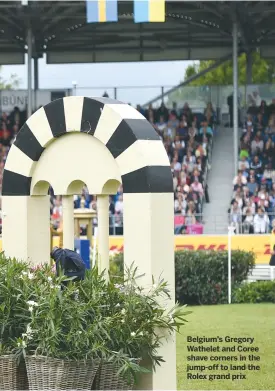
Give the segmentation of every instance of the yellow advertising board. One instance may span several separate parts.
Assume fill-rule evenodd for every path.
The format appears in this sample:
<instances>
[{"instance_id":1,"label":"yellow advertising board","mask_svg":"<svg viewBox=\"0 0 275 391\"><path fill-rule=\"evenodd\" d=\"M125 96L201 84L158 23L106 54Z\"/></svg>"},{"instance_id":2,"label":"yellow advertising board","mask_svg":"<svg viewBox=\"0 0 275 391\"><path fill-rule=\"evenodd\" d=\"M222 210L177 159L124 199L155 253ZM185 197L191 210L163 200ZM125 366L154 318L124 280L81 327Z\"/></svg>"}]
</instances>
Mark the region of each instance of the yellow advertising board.
<instances>
[{"instance_id":1,"label":"yellow advertising board","mask_svg":"<svg viewBox=\"0 0 275 391\"><path fill-rule=\"evenodd\" d=\"M228 235L189 235L179 236L181 235L175 237L175 250L182 250L187 249L191 251L202 250L211 250L218 251L227 250L228 240ZM238 249L246 251L253 251L256 255L256 264L269 264L270 256L270 235L234 235L232 238L232 250L236 250ZM123 236L110 236L109 241L110 251L115 252L123 252ZM55 237L53 241L54 246L59 246L59 238ZM2 248L2 241L0 238L0 251ZM142 246L142 243L137 244Z\"/></svg>"},{"instance_id":2,"label":"yellow advertising board","mask_svg":"<svg viewBox=\"0 0 275 391\"><path fill-rule=\"evenodd\" d=\"M228 235L191 235L179 236L181 235L175 237L175 250L182 250L187 249L191 251L202 250L211 250L218 251L227 250L228 244ZM270 256L270 235L234 235L232 238L232 250L254 251L256 255L256 264L269 264ZM116 251L120 252L123 251L123 237L115 236L109 238L110 247L110 251Z\"/></svg>"}]
</instances>

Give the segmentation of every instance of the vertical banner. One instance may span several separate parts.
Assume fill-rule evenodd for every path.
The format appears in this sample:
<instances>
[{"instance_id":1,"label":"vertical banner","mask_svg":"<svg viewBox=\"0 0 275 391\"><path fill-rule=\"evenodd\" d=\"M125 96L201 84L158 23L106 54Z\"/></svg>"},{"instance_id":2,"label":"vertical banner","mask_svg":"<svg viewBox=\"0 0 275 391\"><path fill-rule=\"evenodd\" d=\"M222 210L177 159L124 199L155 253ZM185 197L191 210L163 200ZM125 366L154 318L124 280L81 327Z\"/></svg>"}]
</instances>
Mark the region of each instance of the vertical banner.
<instances>
[{"instance_id":1,"label":"vertical banner","mask_svg":"<svg viewBox=\"0 0 275 391\"><path fill-rule=\"evenodd\" d=\"M165 22L165 0L134 0L134 19L135 23L156 22Z\"/></svg>"},{"instance_id":2,"label":"vertical banner","mask_svg":"<svg viewBox=\"0 0 275 391\"><path fill-rule=\"evenodd\" d=\"M87 23L110 22L117 22L118 20L118 5L117 0L86 0L86 13Z\"/></svg>"}]
</instances>

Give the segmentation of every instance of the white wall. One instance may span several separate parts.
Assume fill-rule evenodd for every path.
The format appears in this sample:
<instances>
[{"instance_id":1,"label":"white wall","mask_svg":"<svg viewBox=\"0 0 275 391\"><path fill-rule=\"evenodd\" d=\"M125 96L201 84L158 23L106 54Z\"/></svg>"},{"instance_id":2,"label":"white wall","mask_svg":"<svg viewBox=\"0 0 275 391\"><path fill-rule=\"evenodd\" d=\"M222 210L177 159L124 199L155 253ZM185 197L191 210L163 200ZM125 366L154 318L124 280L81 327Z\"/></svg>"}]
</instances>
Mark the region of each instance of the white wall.
<instances>
[{"instance_id":1,"label":"white wall","mask_svg":"<svg viewBox=\"0 0 275 391\"><path fill-rule=\"evenodd\" d=\"M53 188L56 195L75 194L80 193L83 186L84 185L78 181L86 183L90 194L102 194L104 186L108 181L113 181L113 186L108 186L107 192L116 194L121 178L118 166L112 156L103 143L87 134L78 132L71 132L55 140L45 149L40 158L39 162L34 169L31 187L31 194L45 194L45 190L40 186L38 182L43 181L50 183ZM69 186L73 182L73 186Z\"/></svg>"}]
</instances>

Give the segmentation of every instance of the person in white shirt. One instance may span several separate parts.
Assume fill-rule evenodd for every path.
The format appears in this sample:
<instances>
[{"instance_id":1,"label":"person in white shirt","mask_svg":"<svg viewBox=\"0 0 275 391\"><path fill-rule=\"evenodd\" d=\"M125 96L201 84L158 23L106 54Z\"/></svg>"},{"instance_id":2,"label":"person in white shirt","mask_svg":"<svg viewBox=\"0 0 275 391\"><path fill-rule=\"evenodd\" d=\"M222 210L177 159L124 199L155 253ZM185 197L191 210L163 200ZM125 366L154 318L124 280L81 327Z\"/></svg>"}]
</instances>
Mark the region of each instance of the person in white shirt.
<instances>
[{"instance_id":1,"label":"person in white shirt","mask_svg":"<svg viewBox=\"0 0 275 391\"><path fill-rule=\"evenodd\" d=\"M262 234L267 233L268 229L269 221L268 215L267 214L263 212L262 208L258 208L257 214L255 215L254 220L254 233L257 234Z\"/></svg>"}]
</instances>

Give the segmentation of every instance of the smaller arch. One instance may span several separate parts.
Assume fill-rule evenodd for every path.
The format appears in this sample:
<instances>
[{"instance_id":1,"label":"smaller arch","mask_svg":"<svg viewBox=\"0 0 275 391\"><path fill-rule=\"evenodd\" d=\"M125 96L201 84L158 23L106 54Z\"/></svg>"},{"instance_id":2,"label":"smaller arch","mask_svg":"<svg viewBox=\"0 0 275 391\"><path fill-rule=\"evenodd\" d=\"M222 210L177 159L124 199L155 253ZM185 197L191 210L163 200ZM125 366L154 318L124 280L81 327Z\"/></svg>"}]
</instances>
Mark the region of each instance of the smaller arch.
<instances>
[{"instance_id":1,"label":"smaller arch","mask_svg":"<svg viewBox=\"0 0 275 391\"><path fill-rule=\"evenodd\" d=\"M82 190L86 185L82 180L76 179L78 180L73 180L68 186L67 188L66 195L80 195L82 194Z\"/></svg>"},{"instance_id":2,"label":"smaller arch","mask_svg":"<svg viewBox=\"0 0 275 391\"><path fill-rule=\"evenodd\" d=\"M113 179L109 179L111 180L106 181L103 187L102 188L101 194L106 195L116 194L118 190L118 189L121 184L118 180Z\"/></svg>"},{"instance_id":3,"label":"smaller arch","mask_svg":"<svg viewBox=\"0 0 275 391\"><path fill-rule=\"evenodd\" d=\"M45 180L39 180L34 186L32 190L31 196L32 195L37 196L48 195L49 190L50 186L51 186L49 182Z\"/></svg>"}]
</instances>

